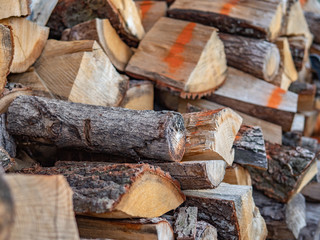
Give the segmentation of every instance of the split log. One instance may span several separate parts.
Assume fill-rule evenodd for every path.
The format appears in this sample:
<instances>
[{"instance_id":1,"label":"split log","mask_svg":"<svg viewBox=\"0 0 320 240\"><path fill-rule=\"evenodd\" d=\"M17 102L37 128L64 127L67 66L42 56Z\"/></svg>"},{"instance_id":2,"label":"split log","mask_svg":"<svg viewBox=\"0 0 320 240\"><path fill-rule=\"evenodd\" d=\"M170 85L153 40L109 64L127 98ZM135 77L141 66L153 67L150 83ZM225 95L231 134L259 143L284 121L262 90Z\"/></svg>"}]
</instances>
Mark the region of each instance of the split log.
<instances>
[{"instance_id":1,"label":"split log","mask_svg":"<svg viewBox=\"0 0 320 240\"><path fill-rule=\"evenodd\" d=\"M318 26L320 21L320 13L316 14L316 13L309 12L305 12L304 15L308 24L310 30L314 37L313 39L314 43L319 44L320 44L320 31Z\"/></svg>"},{"instance_id":2,"label":"split log","mask_svg":"<svg viewBox=\"0 0 320 240\"><path fill-rule=\"evenodd\" d=\"M24 0L12 1L2 0L0 4L1 5L0 14L0 19L3 19L11 17L20 17L29 15L30 11L29 6L29 2L28 0Z\"/></svg>"},{"instance_id":3,"label":"split log","mask_svg":"<svg viewBox=\"0 0 320 240\"><path fill-rule=\"evenodd\" d=\"M290 132L298 132L302 133L304 132L305 124L305 116L302 114L300 113L296 113L291 128Z\"/></svg>"},{"instance_id":4,"label":"split log","mask_svg":"<svg viewBox=\"0 0 320 240\"><path fill-rule=\"evenodd\" d=\"M11 193L11 191L6 180L5 181L5 176L3 173L3 169L1 169L1 164L0 167L0 239L11 239L10 237L14 223L14 217L15 213L14 204Z\"/></svg>"},{"instance_id":5,"label":"split log","mask_svg":"<svg viewBox=\"0 0 320 240\"><path fill-rule=\"evenodd\" d=\"M217 231L215 227L214 227L210 224L204 221L198 221L197 224L196 236L195 240L209 240L207 239L214 240L218 240L217 235Z\"/></svg>"},{"instance_id":6,"label":"split log","mask_svg":"<svg viewBox=\"0 0 320 240\"><path fill-rule=\"evenodd\" d=\"M74 215L72 201L72 191L68 185L64 177L60 175L56 176L31 176L11 174L4 177L8 184L11 192L14 209L14 223L10 233L9 239L23 240L21 239L35 240L55 238L66 239L70 239L74 240L79 239L78 232Z\"/></svg>"},{"instance_id":7,"label":"split log","mask_svg":"<svg viewBox=\"0 0 320 240\"><path fill-rule=\"evenodd\" d=\"M53 10L58 2L58 0L49 0L51 1L43 0L29 0L30 4L30 15L26 18L29 20L35 22L39 25L41 26L45 26L46 25Z\"/></svg>"},{"instance_id":8,"label":"split log","mask_svg":"<svg viewBox=\"0 0 320 240\"><path fill-rule=\"evenodd\" d=\"M77 222L79 230L80 237L85 238L91 239L95 238L102 239L114 239L133 240L148 239L169 240L173 240L174 236L172 228L169 222L163 218L141 219L109 220L105 219L91 218L83 216L77 216Z\"/></svg>"},{"instance_id":9,"label":"split log","mask_svg":"<svg viewBox=\"0 0 320 240\"><path fill-rule=\"evenodd\" d=\"M259 126L262 130L264 139L270 142L280 144L282 143L282 130L281 126L272 123L259 119L238 111L234 111L238 114L243 118L243 124L248 125ZM204 110L217 110L215 109L225 108L225 106L212 102L203 99L195 100L189 100L179 99L179 104L178 111L182 113L188 112L192 112ZM197 108L199 109L194 109Z\"/></svg>"},{"instance_id":10,"label":"split log","mask_svg":"<svg viewBox=\"0 0 320 240\"><path fill-rule=\"evenodd\" d=\"M266 148L269 166L268 171L263 171L249 167L248 168L250 172L253 184L257 189L263 191L265 195L278 201L286 203L296 194L300 192L303 188L317 173L317 166L315 156L315 154L306 149L299 147L282 146L266 142Z\"/></svg>"},{"instance_id":11,"label":"split log","mask_svg":"<svg viewBox=\"0 0 320 240\"><path fill-rule=\"evenodd\" d=\"M306 64L309 55L309 51L307 39L303 36L294 36L286 38L288 39L288 41L289 45L291 54L293 59L296 70L299 72L303 69L304 64Z\"/></svg>"},{"instance_id":12,"label":"split log","mask_svg":"<svg viewBox=\"0 0 320 240\"><path fill-rule=\"evenodd\" d=\"M266 1L234 1L220 0L216 1L206 0L197 1L197 5L191 0L176 0L168 10L168 15L175 18L198 22L203 24L217 27L220 31L235 34L264 39L272 40L276 39L280 32L283 13L283 4L279 1L274 1L270 0Z\"/></svg>"},{"instance_id":13,"label":"split log","mask_svg":"<svg viewBox=\"0 0 320 240\"><path fill-rule=\"evenodd\" d=\"M301 192L307 200L308 201L312 202L316 202L320 203L320 183L318 182L310 182L303 188Z\"/></svg>"},{"instance_id":14,"label":"split log","mask_svg":"<svg viewBox=\"0 0 320 240\"><path fill-rule=\"evenodd\" d=\"M64 30L62 34L61 40L67 41L82 40L94 40L98 42L101 46L115 67L120 71L124 71L127 64L133 53L131 49L122 41L108 19L96 19L89 21L76 25L71 28Z\"/></svg>"},{"instance_id":15,"label":"split log","mask_svg":"<svg viewBox=\"0 0 320 240\"><path fill-rule=\"evenodd\" d=\"M141 42L138 49L130 60L125 71L130 75L138 79L146 79L155 81L160 86L179 92L182 97L199 96L210 93L215 89L222 84L226 77L226 73L227 69L223 44L219 38L217 33L217 29L199 24L162 17L147 34Z\"/></svg>"},{"instance_id":16,"label":"split log","mask_svg":"<svg viewBox=\"0 0 320 240\"><path fill-rule=\"evenodd\" d=\"M235 35L219 33L219 38L223 41L227 60L227 64L232 67L237 68L242 71L246 72L256 77L264 80L269 82L272 81L278 72L280 61L280 53L275 44L262 40L251 38L243 37Z\"/></svg>"},{"instance_id":17,"label":"split log","mask_svg":"<svg viewBox=\"0 0 320 240\"><path fill-rule=\"evenodd\" d=\"M298 94L298 110L299 112L308 111L312 111L314 108L314 104L316 92L316 86L305 82L298 82L298 81L291 84L289 90L297 94Z\"/></svg>"},{"instance_id":18,"label":"split log","mask_svg":"<svg viewBox=\"0 0 320 240\"><path fill-rule=\"evenodd\" d=\"M30 21L25 18L17 18L13 17L13 18L4 19L0 21L0 23L11 27L13 32L14 46L14 55L12 63L10 70L13 73L21 73L26 71L37 59L40 55L46 43L48 36L49 32L49 28L40 26Z\"/></svg>"},{"instance_id":19,"label":"split log","mask_svg":"<svg viewBox=\"0 0 320 240\"><path fill-rule=\"evenodd\" d=\"M151 82L147 81L139 81L131 80L130 83L129 89L127 90L126 95L121 104L122 107L131 109L136 110L153 110L154 108L154 86Z\"/></svg>"},{"instance_id":20,"label":"split log","mask_svg":"<svg viewBox=\"0 0 320 240\"><path fill-rule=\"evenodd\" d=\"M142 24L145 30L145 32L148 32L158 20L162 17L166 16L167 9L167 5L165 1L135 1L135 3L140 13Z\"/></svg>"},{"instance_id":21,"label":"split log","mask_svg":"<svg viewBox=\"0 0 320 240\"><path fill-rule=\"evenodd\" d=\"M293 240L298 238L300 230L306 226L306 217L305 212L306 206L304 197L300 194L295 195L287 204L280 203L263 195L263 194L255 190L253 193L254 200L257 206L259 207L261 215L262 215L266 222L268 231L268 239L283 240Z\"/></svg>"},{"instance_id":22,"label":"split log","mask_svg":"<svg viewBox=\"0 0 320 240\"><path fill-rule=\"evenodd\" d=\"M175 221L174 222L174 229L175 239L180 240L194 240L196 236L197 226L197 219L198 211L197 207L181 207L176 210L174 217Z\"/></svg>"},{"instance_id":23,"label":"split log","mask_svg":"<svg viewBox=\"0 0 320 240\"><path fill-rule=\"evenodd\" d=\"M307 226L300 231L299 240L305 240L309 239L316 240L320 239L320 204L314 203L308 203L307 201L306 206L306 220Z\"/></svg>"},{"instance_id":24,"label":"split log","mask_svg":"<svg viewBox=\"0 0 320 240\"><path fill-rule=\"evenodd\" d=\"M234 153L232 149L233 142L240 127L243 119L236 113L229 108L215 110L183 114L184 122L186 129L186 150L182 161L207 160L224 160L228 165L232 165L234 158Z\"/></svg>"},{"instance_id":25,"label":"split log","mask_svg":"<svg viewBox=\"0 0 320 240\"><path fill-rule=\"evenodd\" d=\"M0 93L2 93L7 82L7 76L10 72L11 65L13 60L14 50L13 36L11 28L8 27L1 24L0 25L0 41L1 39L0 52L1 63L0 66Z\"/></svg>"},{"instance_id":26,"label":"split log","mask_svg":"<svg viewBox=\"0 0 320 240\"><path fill-rule=\"evenodd\" d=\"M243 185L252 186L252 182L249 171L240 165L235 163L234 164L226 169L226 172L224 177L223 182L230 184L237 185Z\"/></svg>"},{"instance_id":27,"label":"split log","mask_svg":"<svg viewBox=\"0 0 320 240\"><path fill-rule=\"evenodd\" d=\"M52 175L61 174L66 177L74 193L73 198L74 206L74 210L77 214L94 216L102 218L149 218L158 217L167 212L178 207L186 199L180 190L179 184L159 168L155 168L147 164L113 164L102 166L86 166L41 168L24 169L23 173Z\"/></svg>"},{"instance_id":28,"label":"split log","mask_svg":"<svg viewBox=\"0 0 320 240\"><path fill-rule=\"evenodd\" d=\"M113 27L125 43L132 47L136 47L144 35L144 31L137 8L132 0L125 0L121 1L113 0L103 0L98 2L87 0L59 0L55 8L52 13L47 25L50 27L50 38L60 39L62 32L65 28L70 28L78 24L95 18L108 19Z\"/></svg>"},{"instance_id":29,"label":"split log","mask_svg":"<svg viewBox=\"0 0 320 240\"><path fill-rule=\"evenodd\" d=\"M298 97L296 93L286 92L280 88L235 69L229 67L228 76L223 86L216 91L210 96L206 98L209 100L224 105L241 112L282 126L282 131L290 131L294 116L297 111L297 103Z\"/></svg>"},{"instance_id":30,"label":"split log","mask_svg":"<svg viewBox=\"0 0 320 240\"><path fill-rule=\"evenodd\" d=\"M37 97L21 96L14 100L8 111L8 132L13 135L22 136L26 136L33 141L43 143L52 144L60 148L73 148L115 155L132 158L137 160L144 159L154 159L160 161L180 161L183 156L185 148L185 129L182 116L178 113L172 112L137 111L119 108L111 108L73 103Z\"/></svg>"},{"instance_id":31,"label":"split log","mask_svg":"<svg viewBox=\"0 0 320 240\"><path fill-rule=\"evenodd\" d=\"M266 226L264 221L259 212L259 208L256 208L252 197L252 188L248 186L231 185L223 183L218 188L209 190L188 190L184 191L187 197L185 204L187 206L193 206L198 207L198 220L206 221L217 228L218 236L219 239L265 239L267 235Z\"/></svg>"},{"instance_id":32,"label":"split log","mask_svg":"<svg viewBox=\"0 0 320 240\"><path fill-rule=\"evenodd\" d=\"M235 155L234 162L241 165L245 166L249 166L263 170L268 170L268 161L267 161L265 145L261 128L257 126L242 125L239 131L233 144L235 151Z\"/></svg>"},{"instance_id":33,"label":"split log","mask_svg":"<svg viewBox=\"0 0 320 240\"><path fill-rule=\"evenodd\" d=\"M303 112L303 114L305 117L305 123L304 128L303 135L307 137L311 137L316 127L317 123L317 119L319 115L319 112L315 110L313 111L307 111Z\"/></svg>"},{"instance_id":34,"label":"split log","mask_svg":"<svg viewBox=\"0 0 320 240\"><path fill-rule=\"evenodd\" d=\"M45 48L41 56L35 64L35 70L41 81L49 91L52 96L59 99L88 104L107 106L119 106L124 96L128 86L128 78L118 73L106 55L97 42L89 40L65 42L65 41L48 40Z\"/></svg>"}]
</instances>

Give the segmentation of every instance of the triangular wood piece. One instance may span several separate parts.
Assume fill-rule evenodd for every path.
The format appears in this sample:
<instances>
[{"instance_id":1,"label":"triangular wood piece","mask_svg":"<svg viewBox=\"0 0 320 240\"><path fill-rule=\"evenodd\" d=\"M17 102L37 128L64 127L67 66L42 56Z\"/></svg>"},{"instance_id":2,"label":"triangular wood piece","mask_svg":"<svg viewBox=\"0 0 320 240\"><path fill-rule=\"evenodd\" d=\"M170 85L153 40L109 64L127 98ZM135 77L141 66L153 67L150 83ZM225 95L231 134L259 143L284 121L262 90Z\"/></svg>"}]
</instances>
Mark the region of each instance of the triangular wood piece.
<instances>
[{"instance_id":1,"label":"triangular wood piece","mask_svg":"<svg viewBox=\"0 0 320 240\"><path fill-rule=\"evenodd\" d=\"M0 10L0 19L3 19L11 17L18 17L25 16L29 15L30 11L29 6L29 0L16 0L12 1L2 0L0 2L1 7Z\"/></svg>"},{"instance_id":2,"label":"triangular wood piece","mask_svg":"<svg viewBox=\"0 0 320 240\"><path fill-rule=\"evenodd\" d=\"M126 70L128 74L139 79L147 79L155 81L159 86L171 88L171 90L178 91L182 97L191 96L200 96L211 92L223 83L226 77L226 64L225 55L222 41L218 38L217 29L199 24L162 17L146 35L140 44L138 49L130 60Z\"/></svg>"},{"instance_id":3,"label":"triangular wood piece","mask_svg":"<svg viewBox=\"0 0 320 240\"><path fill-rule=\"evenodd\" d=\"M48 36L49 32L49 28L40 26L30 21L25 18L17 18L13 17L7 19L1 20L0 23L11 27L13 32L14 40L14 56L10 70L13 73L21 73L26 71L37 59L40 55L46 43Z\"/></svg>"},{"instance_id":4,"label":"triangular wood piece","mask_svg":"<svg viewBox=\"0 0 320 240\"><path fill-rule=\"evenodd\" d=\"M226 171L223 181L224 182L229 184L238 185L243 185L252 186L252 182L249 171L240 165L235 163L233 163L233 165L227 168Z\"/></svg>"},{"instance_id":5,"label":"triangular wood piece","mask_svg":"<svg viewBox=\"0 0 320 240\"><path fill-rule=\"evenodd\" d=\"M96 40L101 46L115 67L120 71L124 71L127 64L133 53L131 49L122 41L108 19L95 19L90 21L89 21L76 25L71 28L65 30L62 34L61 40L67 41L82 40Z\"/></svg>"},{"instance_id":6,"label":"triangular wood piece","mask_svg":"<svg viewBox=\"0 0 320 240\"><path fill-rule=\"evenodd\" d=\"M220 31L235 34L258 38L262 38L270 40L274 40L280 34L283 13L284 9L283 3L280 1L266 0L268 1L257 1L253 0L247 1L231 0L199 0L195 5L193 0L176 0L171 6L168 11L168 16L185 20L190 20L204 24L217 27Z\"/></svg>"},{"instance_id":7,"label":"triangular wood piece","mask_svg":"<svg viewBox=\"0 0 320 240\"><path fill-rule=\"evenodd\" d=\"M0 58L2 59L0 65L0 95L4 90L4 88L7 82L7 76L10 72L11 65L13 60L14 52L14 46L12 30L7 26L0 24L0 43L1 41L0 50Z\"/></svg>"},{"instance_id":8,"label":"triangular wood piece","mask_svg":"<svg viewBox=\"0 0 320 240\"><path fill-rule=\"evenodd\" d=\"M232 150L232 144L241 125L242 119L239 115L229 108L224 108L222 109L183 114L186 130L186 150L182 161L207 160L224 160L228 165L232 165L234 158L234 154Z\"/></svg>"},{"instance_id":9,"label":"triangular wood piece","mask_svg":"<svg viewBox=\"0 0 320 240\"><path fill-rule=\"evenodd\" d=\"M26 173L52 175L61 174L65 176L74 192L73 198L74 204L74 209L77 214L88 215L106 218L147 218L158 217L167 212L178 207L186 199L180 190L179 184L170 177L170 175L164 172L159 168L155 168L147 164L114 164L102 166L100 165L94 166L87 166L40 168L27 169L22 172Z\"/></svg>"}]
</instances>

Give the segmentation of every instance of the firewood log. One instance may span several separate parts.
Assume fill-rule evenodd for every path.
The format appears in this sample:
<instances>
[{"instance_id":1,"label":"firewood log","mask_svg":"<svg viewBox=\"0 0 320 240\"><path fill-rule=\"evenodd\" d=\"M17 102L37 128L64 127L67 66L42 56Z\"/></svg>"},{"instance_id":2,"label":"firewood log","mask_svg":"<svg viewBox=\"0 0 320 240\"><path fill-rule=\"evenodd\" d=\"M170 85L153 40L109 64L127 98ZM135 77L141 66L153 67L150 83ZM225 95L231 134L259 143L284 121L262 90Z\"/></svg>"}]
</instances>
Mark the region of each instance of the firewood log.
<instances>
[{"instance_id":1,"label":"firewood log","mask_svg":"<svg viewBox=\"0 0 320 240\"><path fill-rule=\"evenodd\" d=\"M227 167L225 175L223 181L225 183L236 185L243 185L252 186L252 182L249 171L240 165L235 163L231 166Z\"/></svg>"},{"instance_id":2,"label":"firewood log","mask_svg":"<svg viewBox=\"0 0 320 240\"><path fill-rule=\"evenodd\" d=\"M300 72L303 68L307 61L309 56L309 51L307 39L303 36L293 36L287 38L289 44L290 50L295 67L298 72Z\"/></svg>"},{"instance_id":3,"label":"firewood log","mask_svg":"<svg viewBox=\"0 0 320 240\"><path fill-rule=\"evenodd\" d=\"M22 170L25 173L51 175L61 174L66 177L74 193L73 198L74 206L74 210L77 214L94 216L104 218L149 218L158 217L167 212L178 207L186 199L181 191L178 183L172 179L170 175L164 172L159 168L155 168L147 164L114 164L110 165L85 166L41 168L41 167Z\"/></svg>"},{"instance_id":4,"label":"firewood log","mask_svg":"<svg viewBox=\"0 0 320 240\"><path fill-rule=\"evenodd\" d=\"M16 156L16 145L14 140L12 136L7 132L6 125L6 118L5 114L1 114L0 117L0 168L5 171L6 171L12 168L15 164L14 156L15 158Z\"/></svg>"},{"instance_id":5,"label":"firewood log","mask_svg":"<svg viewBox=\"0 0 320 240\"><path fill-rule=\"evenodd\" d=\"M253 197L256 204L259 207L261 215L262 215L266 222L268 231L268 239L283 240L297 239L299 235L300 230L306 225L306 217L305 212L306 206L304 197L300 194L295 195L287 204L280 203L263 195L263 194L257 191L253 191Z\"/></svg>"},{"instance_id":6,"label":"firewood log","mask_svg":"<svg viewBox=\"0 0 320 240\"><path fill-rule=\"evenodd\" d=\"M11 17L19 17L26 16L30 14L29 3L29 1L27 0L9 1L5 0L1 0L0 5L1 5L0 14L0 19L3 19Z\"/></svg>"},{"instance_id":7,"label":"firewood log","mask_svg":"<svg viewBox=\"0 0 320 240\"><path fill-rule=\"evenodd\" d=\"M148 32L157 21L162 17L166 16L167 9L167 5L165 1L135 1L135 3L140 13L142 24L145 30L145 32Z\"/></svg>"},{"instance_id":8,"label":"firewood log","mask_svg":"<svg viewBox=\"0 0 320 240\"><path fill-rule=\"evenodd\" d=\"M168 221L162 218L141 219L137 219L109 220L105 219L91 218L83 216L77 216L77 222L79 230L80 237L84 238L93 239L95 238L100 239L112 239L135 240L147 239L168 240L174 240L174 236L172 227Z\"/></svg>"},{"instance_id":9,"label":"firewood log","mask_svg":"<svg viewBox=\"0 0 320 240\"><path fill-rule=\"evenodd\" d=\"M20 174L9 174L4 176L10 189L14 208L14 222L11 230L9 239L23 240L40 240L54 238L75 240L79 239L78 232L74 215L72 201L72 192L64 177L60 175L56 176L28 176Z\"/></svg>"},{"instance_id":10,"label":"firewood log","mask_svg":"<svg viewBox=\"0 0 320 240\"><path fill-rule=\"evenodd\" d=\"M228 108L220 109L200 112L183 114L184 121L186 129L186 150L182 161L207 160L222 160L226 161L228 165L232 165L234 158L234 154L232 150L233 142L240 127L243 119L235 112Z\"/></svg>"},{"instance_id":11,"label":"firewood log","mask_svg":"<svg viewBox=\"0 0 320 240\"><path fill-rule=\"evenodd\" d=\"M269 166L268 171L263 171L249 167L248 168L250 172L253 183L255 187L269 197L281 202L286 203L296 194L300 192L303 188L317 173L317 168L315 154L306 149L299 147L282 146L266 142L266 148Z\"/></svg>"},{"instance_id":12,"label":"firewood log","mask_svg":"<svg viewBox=\"0 0 320 240\"><path fill-rule=\"evenodd\" d=\"M268 161L267 161L265 145L261 128L257 126L242 125L239 131L233 144L235 151L235 155L234 162L241 165L245 166L249 166L263 170L268 170Z\"/></svg>"},{"instance_id":13,"label":"firewood log","mask_svg":"<svg viewBox=\"0 0 320 240\"><path fill-rule=\"evenodd\" d=\"M309 239L316 240L320 238L320 204L318 203L312 203L306 202L306 220L307 226L300 231L299 240Z\"/></svg>"},{"instance_id":14,"label":"firewood log","mask_svg":"<svg viewBox=\"0 0 320 240\"><path fill-rule=\"evenodd\" d=\"M87 0L59 0L47 24L50 28L50 36L53 38L60 39L62 32L65 28L69 28L86 21L94 19L94 18L109 19L110 23L120 36L124 42L126 42L129 46L136 47L144 35L144 30L136 6L132 0L125 0L121 1L113 0L103 0L98 2Z\"/></svg>"},{"instance_id":15,"label":"firewood log","mask_svg":"<svg viewBox=\"0 0 320 240\"><path fill-rule=\"evenodd\" d=\"M315 129L317 124L317 120L319 115L319 112L316 110L312 110L314 111L307 111L303 112L303 114L305 117L305 121L303 135L307 137L311 137Z\"/></svg>"},{"instance_id":16,"label":"firewood log","mask_svg":"<svg viewBox=\"0 0 320 240\"><path fill-rule=\"evenodd\" d=\"M58 2L58 0L49 0L51 1L43 0L29 0L30 4L30 15L26 18L29 20L35 22L39 25L41 26L45 26L46 25L53 10Z\"/></svg>"},{"instance_id":17,"label":"firewood log","mask_svg":"<svg viewBox=\"0 0 320 240\"><path fill-rule=\"evenodd\" d=\"M124 96L128 86L128 78L118 73L106 55L97 42L91 40L75 41L64 41L48 40L48 41L41 56L34 66L35 70L41 81L49 91L55 98L88 104L107 106L119 106Z\"/></svg>"},{"instance_id":18,"label":"firewood log","mask_svg":"<svg viewBox=\"0 0 320 240\"><path fill-rule=\"evenodd\" d=\"M7 122L8 120L7 131L13 135L26 136L33 141L43 143L52 144L60 148L75 148L95 152L106 153L136 159L134 160L147 159L154 159L160 161L180 161L183 156L185 148L185 128L181 114L173 112L136 111L127 109L117 108L111 108L73 103L56 100L37 97L22 96L15 99L9 108Z\"/></svg>"},{"instance_id":19,"label":"firewood log","mask_svg":"<svg viewBox=\"0 0 320 240\"><path fill-rule=\"evenodd\" d=\"M316 202L320 203L320 183L315 181L308 183L302 190L301 192L307 200L308 201L312 202Z\"/></svg>"},{"instance_id":20,"label":"firewood log","mask_svg":"<svg viewBox=\"0 0 320 240\"><path fill-rule=\"evenodd\" d=\"M217 229L218 235L218 239L265 239L267 235L266 226L264 221L259 212L259 209L255 205L252 196L252 188L248 186L232 185L222 183L218 188L209 190L188 190L184 191L187 197L185 204L187 206L193 206L198 207L198 220L206 221L211 224Z\"/></svg>"},{"instance_id":21,"label":"firewood log","mask_svg":"<svg viewBox=\"0 0 320 240\"><path fill-rule=\"evenodd\" d=\"M175 218L174 225L174 229L175 239L180 240L194 240L196 236L198 211L197 207L182 207L177 209L174 215L174 220Z\"/></svg>"},{"instance_id":22,"label":"firewood log","mask_svg":"<svg viewBox=\"0 0 320 240\"><path fill-rule=\"evenodd\" d=\"M182 97L200 96L211 93L213 90L222 84L226 77L226 64L225 55L222 41L218 38L217 29L199 24L162 17L147 34L141 42L138 49L130 60L125 71L130 75L138 79L147 79L155 81L158 85L179 92Z\"/></svg>"},{"instance_id":23,"label":"firewood log","mask_svg":"<svg viewBox=\"0 0 320 240\"><path fill-rule=\"evenodd\" d=\"M0 239L11 239L10 237L11 233L14 223L15 208L11 192L8 184L5 178L5 174L3 174L3 170L1 167L1 163L0 166Z\"/></svg>"},{"instance_id":24,"label":"firewood log","mask_svg":"<svg viewBox=\"0 0 320 240\"><path fill-rule=\"evenodd\" d=\"M231 108L247 114L282 126L282 131L290 131L294 116L297 111L297 103L298 97L296 93L286 92L280 88L235 69L229 67L228 76L223 86L216 91L211 96L207 97L208 100L227 106Z\"/></svg>"},{"instance_id":25,"label":"firewood log","mask_svg":"<svg viewBox=\"0 0 320 240\"><path fill-rule=\"evenodd\" d=\"M317 14L312 12L305 12L304 15L306 19L310 30L314 37L313 40L314 43L319 44L320 44L320 31L318 27L320 20L320 13Z\"/></svg>"},{"instance_id":26,"label":"firewood log","mask_svg":"<svg viewBox=\"0 0 320 240\"><path fill-rule=\"evenodd\" d=\"M217 27L220 31L235 34L264 39L273 40L278 36L281 29L281 23L283 12L283 4L279 1L274 1L270 0L266 1L234 1L220 0L216 1L206 0L197 1L197 5L191 0L176 0L168 10L168 15L175 18L198 22L203 24Z\"/></svg>"},{"instance_id":27,"label":"firewood log","mask_svg":"<svg viewBox=\"0 0 320 240\"><path fill-rule=\"evenodd\" d=\"M307 111L311 111L314 109L314 105L316 90L316 86L308 83L302 82L298 82L298 81L291 84L289 90L297 94L298 94L298 111L300 112Z\"/></svg>"},{"instance_id":28,"label":"firewood log","mask_svg":"<svg viewBox=\"0 0 320 240\"><path fill-rule=\"evenodd\" d=\"M4 90L4 88L7 82L7 76L10 72L11 65L13 60L14 53L14 49L13 36L11 28L8 27L1 24L0 25L0 38L1 42L0 51L0 58L2 59L0 65L0 95Z\"/></svg>"},{"instance_id":29,"label":"firewood log","mask_svg":"<svg viewBox=\"0 0 320 240\"><path fill-rule=\"evenodd\" d=\"M215 227L214 227L210 224L204 221L198 221L197 224L197 229L196 236L195 240L208 240L206 239L214 240L218 240L217 235L217 231Z\"/></svg>"},{"instance_id":30,"label":"firewood log","mask_svg":"<svg viewBox=\"0 0 320 240\"><path fill-rule=\"evenodd\" d=\"M287 132L283 134L283 145L295 147L299 146L303 148L307 149L312 152L316 154L318 151L318 142L316 139L308 137L302 136L302 133L296 132Z\"/></svg>"},{"instance_id":31,"label":"firewood log","mask_svg":"<svg viewBox=\"0 0 320 240\"><path fill-rule=\"evenodd\" d=\"M46 43L48 36L49 32L49 28L40 26L30 21L25 18L19 18L13 17L11 18L0 20L0 24L7 25L11 27L13 32L14 46L14 55L12 63L10 70L13 73L21 73L26 71L37 59L40 55Z\"/></svg>"},{"instance_id":32,"label":"firewood log","mask_svg":"<svg viewBox=\"0 0 320 240\"><path fill-rule=\"evenodd\" d=\"M82 40L96 40L101 46L115 67L120 71L124 71L127 64L133 53L131 49L122 41L108 19L94 19L74 26L63 31L62 35L61 40L67 41Z\"/></svg>"},{"instance_id":33,"label":"firewood log","mask_svg":"<svg viewBox=\"0 0 320 240\"><path fill-rule=\"evenodd\" d=\"M275 44L262 40L251 38L243 37L235 35L219 33L219 38L223 41L228 65L235 68L248 73L256 77L264 80L269 82L272 81L278 72L280 61L280 53Z\"/></svg>"}]
</instances>

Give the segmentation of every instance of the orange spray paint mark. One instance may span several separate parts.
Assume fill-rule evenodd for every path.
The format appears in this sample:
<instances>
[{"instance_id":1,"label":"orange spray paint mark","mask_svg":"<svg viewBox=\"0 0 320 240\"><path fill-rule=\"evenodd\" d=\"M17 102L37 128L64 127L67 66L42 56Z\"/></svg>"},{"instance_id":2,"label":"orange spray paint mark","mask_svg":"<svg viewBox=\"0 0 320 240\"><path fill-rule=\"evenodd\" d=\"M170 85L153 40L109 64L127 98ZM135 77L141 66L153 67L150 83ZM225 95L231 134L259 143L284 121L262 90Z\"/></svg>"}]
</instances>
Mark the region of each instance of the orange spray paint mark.
<instances>
[{"instance_id":1,"label":"orange spray paint mark","mask_svg":"<svg viewBox=\"0 0 320 240\"><path fill-rule=\"evenodd\" d=\"M141 15L142 21L146 16L146 15L150 9L152 7L153 3L152 1L143 1L141 5L140 4L141 13L142 17Z\"/></svg>"},{"instance_id":2,"label":"orange spray paint mark","mask_svg":"<svg viewBox=\"0 0 320 240\"><path fill-rule=\"evenodd\" d=\"M307 1L308 0L300 0L301 7L302 6L304 6Z\"/></svg>"},{"instance_id":3,"label":"orange spray paint mark","mask_svg":"<svg viewBox=\"0 0 320 240\"><path fill-rule=\"evenodd\" d=\"M268 100L267 106L271 108L278 108L280 105L282 101L282 95L286 93L286 91L278 87L279 88L274 89Z\"/></svg>"},{"instance_id":4,"label":"orange spray paint mark","mask_svg":"<svg viewBox=\"0 0 320 240\"><path fill-rule=\"evenodd\" d=\"M220 14L226 15L230 15L228 14L230 13L232 8L240 1L238 0L230 0L229 2L223 5L220 11Z\"/></svg>"},{"instance_id":5,"label":"orange spray paint mark","mask_svg":"<svg viewBox=\"0 0 320 240\"><path fill-rule=\"evenodd\" d=\"M196 23L189 23L182 31L177 38L174 44L171 48L168 54L164 59L164 61L168 64L170 73L174 73L183 63L185 58L181 55L184 51L185 45L190 42L192 38L192 34L193 30L196 25Z\"/></svg>"}]
</instances>

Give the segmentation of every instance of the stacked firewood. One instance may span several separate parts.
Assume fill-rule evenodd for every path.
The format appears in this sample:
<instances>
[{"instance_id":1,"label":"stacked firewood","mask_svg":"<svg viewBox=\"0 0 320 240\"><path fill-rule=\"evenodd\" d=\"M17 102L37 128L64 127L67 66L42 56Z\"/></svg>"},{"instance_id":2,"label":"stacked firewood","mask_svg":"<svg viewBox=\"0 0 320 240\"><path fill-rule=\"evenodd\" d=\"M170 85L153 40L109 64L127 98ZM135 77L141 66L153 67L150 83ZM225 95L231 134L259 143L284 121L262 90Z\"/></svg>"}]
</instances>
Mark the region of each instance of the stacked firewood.
<instances>
[{"instance_id":1,"label":"stacked firewood","mask_svg":"<svg viewBox=\"0 0 320 240\"><path fill-rule=\"evenodd\" d=\"M251 0L247 1L213 0L138 1L128 0L53 0L0 1L1 65L0 92L0 210L0 239L215 239L319 239L320 231L320 206L320 183L317 139L310 137L316 133L318 113L316 75L313 71L318 55L320 51L320 28L320 3L313 1Z\"/></svg>"}]
</instances>

